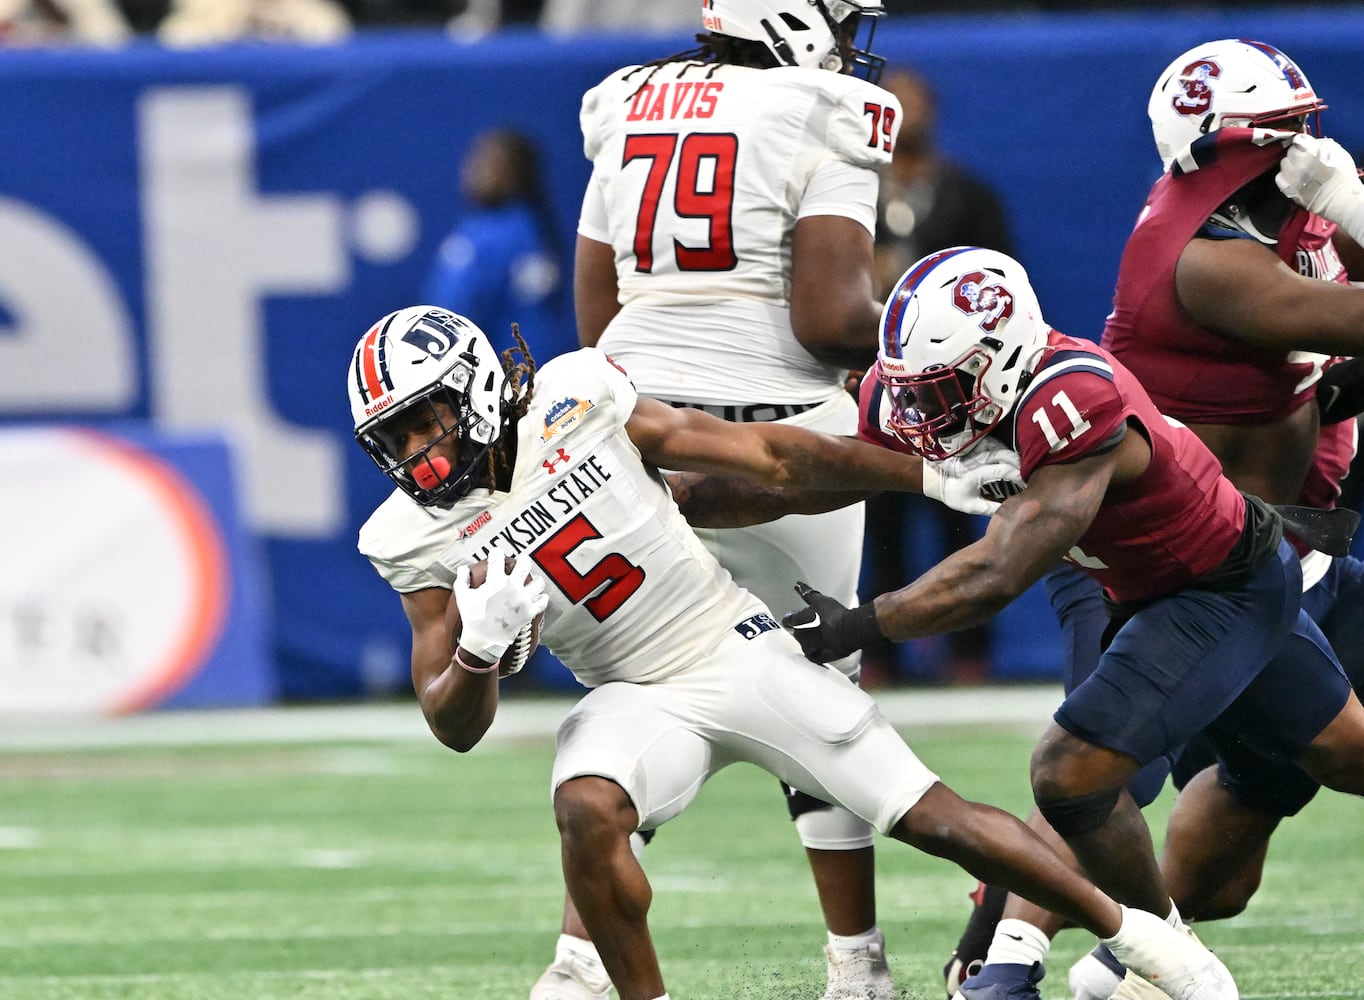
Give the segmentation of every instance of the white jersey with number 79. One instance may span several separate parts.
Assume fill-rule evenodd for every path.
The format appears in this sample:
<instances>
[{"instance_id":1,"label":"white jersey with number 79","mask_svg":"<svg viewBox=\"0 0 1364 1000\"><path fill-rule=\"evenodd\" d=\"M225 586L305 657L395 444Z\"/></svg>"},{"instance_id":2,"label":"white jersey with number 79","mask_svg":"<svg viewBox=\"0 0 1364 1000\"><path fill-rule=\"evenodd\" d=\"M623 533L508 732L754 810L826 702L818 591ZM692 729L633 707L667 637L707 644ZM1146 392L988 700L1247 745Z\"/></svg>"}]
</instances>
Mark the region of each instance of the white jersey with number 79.
<instances>
[{"instance_id":1,"label":"white jersey with number 79","mask_svg":"<svg viewBox=\"0 0 1364 1000\"><path fill-rule=\"evenodd\" d=\"M822 70L791 67L760 69L734 65L675 62L656 67L632 67L616 72L585 94L581 112L584 150L594 167L577 229L584 236L613 246L621 308L599 344L627 368L642 394L657 395L688 386L691 401L726 403L750 401L819 402L842 384L843 371L815 359L794 340L789 321L791 237L798 218L831 214L854 219L874 234L879 168L889 162L900 117L896 97L862 79Z\"/></svg>"}]
</instances>

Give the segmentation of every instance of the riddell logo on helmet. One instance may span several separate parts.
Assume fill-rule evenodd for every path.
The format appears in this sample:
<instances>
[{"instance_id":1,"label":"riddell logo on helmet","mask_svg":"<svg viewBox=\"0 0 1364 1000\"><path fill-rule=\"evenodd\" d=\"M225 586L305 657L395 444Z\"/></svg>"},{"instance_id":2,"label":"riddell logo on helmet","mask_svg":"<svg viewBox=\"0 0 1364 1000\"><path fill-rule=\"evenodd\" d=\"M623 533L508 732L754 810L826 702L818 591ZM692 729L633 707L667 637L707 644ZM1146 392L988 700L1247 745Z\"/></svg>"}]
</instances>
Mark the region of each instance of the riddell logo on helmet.
<instances>
[{"instance_id":1,"label":"riddell logo on helmet","mask_svg":"<svg viewBox=\"0 0 1364 1000\"><path fill-rule=\"evenodd\" d=\"M1219 77L1222 71L1218 64L1210 60L1198 60L1188 65L1181 71L1178 81L1180 92L1176 93L1172 101L1173 108L1182 115L1201 115L1207 112L1211 106L1213 94L1209 80Z\"/></svg>"},{"instance_id":2,"label":"riddell logo on helmet","mask_svg":"<svg viewBox=\"0 0 1364 1000\"><path fill-rule=\"evenodd\" d=\"M392 405L394 398L391 393L371 405L365 407L364 413L367 417L372 416Z\"/></svg>"}]
</instances>

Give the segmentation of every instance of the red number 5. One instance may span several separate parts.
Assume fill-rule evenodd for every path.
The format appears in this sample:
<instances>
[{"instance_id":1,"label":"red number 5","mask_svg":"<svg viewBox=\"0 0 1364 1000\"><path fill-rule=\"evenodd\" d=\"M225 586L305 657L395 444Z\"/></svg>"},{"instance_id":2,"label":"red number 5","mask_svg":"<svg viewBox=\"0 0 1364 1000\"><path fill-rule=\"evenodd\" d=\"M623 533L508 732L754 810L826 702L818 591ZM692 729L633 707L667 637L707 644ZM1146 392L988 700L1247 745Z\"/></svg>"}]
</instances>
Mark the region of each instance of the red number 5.
<instances>
[{"instance_id":1,"label":"red number 5","mask_svg":"<svg viewBox=\"0 0 1364 1000\"><path fill-rule=\"evenodd\" d=\"M631 563L620 553L610 553L582 574L568 560L568 556L584 541L603 537L583 514L577 514L533 553L532 557L549 579L565 593L574 604L582 603L598 622L606 619L640 588L646 575L643 569Z\"/></svg>"}]
</instances>

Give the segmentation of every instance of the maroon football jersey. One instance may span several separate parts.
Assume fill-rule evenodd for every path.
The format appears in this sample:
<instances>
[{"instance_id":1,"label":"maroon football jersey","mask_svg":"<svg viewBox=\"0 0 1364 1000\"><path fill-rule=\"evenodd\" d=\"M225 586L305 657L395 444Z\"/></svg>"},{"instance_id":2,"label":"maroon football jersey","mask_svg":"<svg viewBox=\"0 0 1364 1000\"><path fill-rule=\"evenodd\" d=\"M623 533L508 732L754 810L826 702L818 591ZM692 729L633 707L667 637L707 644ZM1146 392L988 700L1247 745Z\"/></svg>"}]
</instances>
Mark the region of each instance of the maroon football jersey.
<instances>
[{"instance_id":1,"label":"maroon football jersey","mask_svg":"<svg viewBox=\"0 0 1364 1000\"><path fill-rule=\"evenodd\" d=\"M1152 462L1138 483L1110 490L1096 517L1067 559L1098 580L1116 601L1151 599L1181 588L1222 564L1242 534L1245 500L1223 475L1218 461L1194 434L1162 417L1133 375L1109 354L1089 341L1076 340L1053 331L1032 383L1016 405L1012 417L992 433L1020 454L1024 482L1041 466L1075 461L1103 449L1126 421L1134 421L1151 444ZM882 389L872 369L859 390L860 438L903 452L911 450L885 427Z\"/></svg>"},{"instance_id":2,"label":"maroon football jersey","mask_svg":"<svg viewBox=\"0 0 1364 1000\"><path fill-rule=\"evenodd\" d=\"M1220 335L1196 324L1177 301L1174 269L1185 247L1217 207L1247 182L1273 168L1283 156L1282 144L1258 145L1253 140L1255 129L1225 128L1194 144L1195 161L1187 169L1170 171L1155 184L1122 257L1114 302L1101 342L1138 377L1162 413L1190 423L1267 422L1283 418L1312 398L1323 357L1252 346ZM1349 280L1331 242L1335 224L1295 208L1278 234L1277 255L1297 273L1344 283Z\"/></svg>"},{"instance_id":3,"label":"maroon football jersey","mask_svg":"<svg viewBox=\"0 0 1364 1000\"><path fill-rule=\"evenodd\" d=\"M1110 488L1095 518L1067 559L1097 579L1114 599L1127 602L1148 599L1180 589L1222 564L1238 540L1244 528L1245 500L1221 473L1220 463L1190 430L1163 417L1134 375L1103 348L1053 332L1033 380L1013 411L1013 446L1021 458L1020 471L1025 483L1039 467L1076 461L1100 451L1129 422L1128 433L1142 433L1151 445L1151 463L1137 483Z\"/></svg>"}]
</instances>

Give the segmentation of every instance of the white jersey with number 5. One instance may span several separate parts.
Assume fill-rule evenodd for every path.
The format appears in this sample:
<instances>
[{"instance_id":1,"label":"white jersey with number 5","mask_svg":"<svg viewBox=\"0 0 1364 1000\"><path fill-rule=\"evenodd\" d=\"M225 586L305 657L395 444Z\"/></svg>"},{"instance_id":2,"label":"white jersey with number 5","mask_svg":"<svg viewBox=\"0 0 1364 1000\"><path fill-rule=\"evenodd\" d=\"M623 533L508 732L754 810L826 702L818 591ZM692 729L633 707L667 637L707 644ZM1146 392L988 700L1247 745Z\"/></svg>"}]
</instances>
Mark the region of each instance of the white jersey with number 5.
<instances>
[{"instance_id":1,"label":"white jersey with number 5","mask_svg":"<svg viewBox=\"0 0 1364 1000\"><path fill-rule=\"evenodd\" d=\"M791 239L798 218L831 214L854 219L874 234L879 168L890 161L900 110L895 96L863 80L823 70L788 67L767 69L677 62L618 71L584 95L581 117L585 153L594 166L578 226L581 235L613 246L622 308L598 344L625 366L642 394L720 405L748 402L815 403L840 390L844 371L811 357L793 337L789 318Z\"/></svg>"},{"instance_id":2,"label":"white jersey with number 5","mask_svg":"<svg viewBox=\"0 0 1364 1000\"><path fill-rule=\"evenodd\" d=\"M517 459L509 492L476 491L447 510L422 507L397 490L361 529L359 546L389 583L400 592L451 585L456 567L493 557L523 556L547 578L550 599L541 639L584 685L594 687L610 681L656 681L704 656L735 630L744 637L779 627L756 597L739 587L698 540L676 506L659 472L643 464L624 427L634 408L637 394L628 377L599 350L586 349L551 360L536 374L534 398L517 428Z\"/></svg>"}]
</instances>

